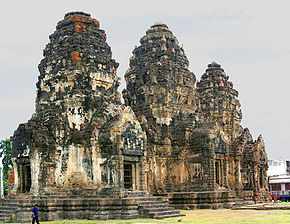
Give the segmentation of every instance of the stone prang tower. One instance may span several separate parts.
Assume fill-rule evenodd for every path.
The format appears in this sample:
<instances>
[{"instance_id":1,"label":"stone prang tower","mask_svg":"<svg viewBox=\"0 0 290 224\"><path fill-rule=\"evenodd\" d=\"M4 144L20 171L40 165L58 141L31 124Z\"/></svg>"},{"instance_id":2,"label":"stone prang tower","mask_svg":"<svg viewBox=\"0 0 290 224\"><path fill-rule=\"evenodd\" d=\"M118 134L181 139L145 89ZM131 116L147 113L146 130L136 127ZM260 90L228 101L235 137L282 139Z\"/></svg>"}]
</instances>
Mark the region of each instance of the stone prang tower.
<instances>
[{"instance_id":1,"label":"stone prang tower","mask_svg":"<svg viewBox=\"0 0 290 224\"><path fill-rule=\"evenodd\" d=\"M147 135L147 152L148 158L145 172L147 185L151 189L161 189L167 181L172 182L166 178L169 170L165 168L171 163L171 158L176 156L186 145L188 134L195 124L196 100L196 94L194 86L196 79L194 74L188 70L189 63L183 48L179 46L178 41L165 24L157 22L146 31L146 35L140 39L141 45L133 50L133 55L130 59L130 66L125 75L125 79L127 83L127 88L123 92L126 105L131 106L134 111ZM156 166L158 168L158 172L154 174Z\"/></svg>"},{"instance_id":2,"label":"stone prang tower","mask_svg":"<svg viewBox=\"0 0 290 224\"><path fill-rule=\"evenodd\" d=\"M91 18L89 14L78 12L66 14L64 19L57 24L56 30L50 37L50 42L44 50L44 57L39 66L40 75L37 84L36 112L28 123L20 125L12 138L13 148L13 159L15 170L15 182L13 193L28 192L35 194L42 194L59 189L67 189L67 191L77 189L96 189L93 191L101 192L108 189L117 191L124 188L124 157L138 162L126 164L137 173L138 181L127 183L134 189L142 190L144 186L142 179L142 165L140 158L143 154L146 137L140 125L131 109L122 105L120 101L120 94L117 90L119 82L116 72L118 65L112 57L112 52L106 41L106 32L99 28L99 22ZM129 134L134 133L134 138Z\"/></svg>"},{"instance_id":3,"label":"stone prang tower","mask_svg":"<svg viewBox=\"0 0 290 224\"><path fill-rule=\"evenodd\" d=\"M195 112L195 93L194 86L196 78L194 74L188 70L189 63L183 49L178 45L178 41L165 24L159 23L155 23L151 28L146 31L146 35L140 39L141 45L133 50L133 55L130 59L130 67L126 73L125 77L127 84L127 89L123 92L126 104L131 106L138 118L147 122L149 126L145 126L149 136L153 138L156 137L155 141L159 141L159 136L155 136L157 129L164 127L165 132L170 135L170 130L166 130L171 125L175 126L176 124L181 122L178 117L181 112L187 118Z\"/></svg>"}]
</instances>

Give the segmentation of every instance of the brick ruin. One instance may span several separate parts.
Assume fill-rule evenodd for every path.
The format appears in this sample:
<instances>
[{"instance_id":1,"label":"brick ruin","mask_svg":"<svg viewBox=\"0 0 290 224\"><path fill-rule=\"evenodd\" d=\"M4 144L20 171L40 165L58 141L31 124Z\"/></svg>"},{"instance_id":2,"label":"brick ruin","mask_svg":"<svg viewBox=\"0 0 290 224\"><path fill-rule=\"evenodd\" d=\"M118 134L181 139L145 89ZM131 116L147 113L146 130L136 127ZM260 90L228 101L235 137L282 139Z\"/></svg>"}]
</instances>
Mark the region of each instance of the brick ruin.
<instances>
[{"instance_id":1,"label":"brick ruin","mask_svg":"<svg viewBox=\"0 0 290 224\"><path fill-rule=\"evenodd\" d=\"M17 208L11 217L6 217L6 220L18 220L24 217L30 218L31 202L39 202L43 221L59 218L87 218L98 219L150 217L161 218L181 215L171 208L211 208L228 207L239 204L270 201L266 182L267 156L261 135L255 142L248 129L244 129L240 124L242 117L238 95L227 75L218 63L212 61L198 82L195 76L188 68L189 62L183 49L176 38L164 23L155 23L140 40L140 45L133 50L129 68L125 74L126 88L123 92L124 105L118 90L120 79L117 75L118 64L112 57L111 49L106 41L106 32L100 28L99 22L83 12L73 12L65 15L64 20L60 21L43 52L44 57L39 65L39 75L37 85L36 110L32 117L27 123L19 125L12 138L12 152L15 180L11 192L12 196L6 203L11 203Z\"/></svg>"}]
</instances>

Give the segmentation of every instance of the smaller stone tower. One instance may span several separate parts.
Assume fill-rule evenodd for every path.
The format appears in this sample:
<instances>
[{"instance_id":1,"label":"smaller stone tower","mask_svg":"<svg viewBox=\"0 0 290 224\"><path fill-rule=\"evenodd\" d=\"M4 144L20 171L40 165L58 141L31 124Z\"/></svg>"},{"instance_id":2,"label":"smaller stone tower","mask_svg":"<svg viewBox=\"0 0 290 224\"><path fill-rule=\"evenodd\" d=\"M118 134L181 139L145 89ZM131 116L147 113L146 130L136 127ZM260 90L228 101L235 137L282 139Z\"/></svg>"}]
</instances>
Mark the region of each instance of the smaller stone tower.
<instances>
[{"instance_id":1,"label":"smaller stone tower","mask_svg":"<svg viewBox=\"0 0 290 224\"><path fill-rule=\"evenodd\" d=\"M234 133L239 129L242 116L240 105L238 98L238 92L233 87L233 83L228 80L229 78L220 65L215 62L213 62L207 66L206 72L202 75L200 82L197 83L197 90L199 95L200 109L200 116L201 122L205 123L210 122L216 122L223 127L223 131L230 136Z\"/></svg>"}]
</instances>

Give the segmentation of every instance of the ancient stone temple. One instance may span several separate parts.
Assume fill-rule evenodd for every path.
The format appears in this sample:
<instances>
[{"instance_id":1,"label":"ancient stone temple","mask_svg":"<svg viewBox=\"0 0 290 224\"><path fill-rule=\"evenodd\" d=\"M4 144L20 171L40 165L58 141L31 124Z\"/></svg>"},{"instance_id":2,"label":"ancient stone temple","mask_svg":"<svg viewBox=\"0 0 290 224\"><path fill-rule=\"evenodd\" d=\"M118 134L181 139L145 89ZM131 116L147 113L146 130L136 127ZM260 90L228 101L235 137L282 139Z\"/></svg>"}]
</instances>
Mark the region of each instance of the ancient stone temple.
<instances>
[{"instance_id":1,"label":"ancient stone temple","mask_svg":"<svg viewBox=\"0 0 290 224\"><path fill-rule=\"evenodd\" d=\"M195 86L196 79L194 74L187 69L189 64L184 51L179 45L176 38L164 23L156 23L148 29L145 36L140 39L141 45L133 49L133 55L130 59L130 66L125 75L127 87L123 92L125 104L133 109L147 137L147 144L145 162L145 175L146 189L155 194L165 195L170 199L170 203L177 208L197 208L229 206L234 203L259 201L266 201L270 199L266 183L267 157L261 135L257 141L253 141L248 129L244 129L240 124L242 117L238 95L227 75L218 63L212 62Z\"/></svg>"},{"instance_id":2,"label":"ancient stone temple","mask_svg":"<svg viewBox=\"0 0 290 224\"><path fill-rule=\"evenodd\" d=\"M266 183L267 157L263 140L261 136L254 142L248 129L242 128L240 124L242 116L238 99L238 93L220 65L214 62L209 65L200 81L196 83L196 76L188 70L189 63L184 50L179 44L177 39L164 23L155 23L140 40L141 45L133 50L129 68L125 75L127 86L123 93L125 104L121 103L121 96L117 89L120 81L116 71L119 64L112 58L111 49L106 41L106 32L100 28L99 22L83 12L72 12L65 15L64 19L57 24L56 28L43 52L44 57L39 65L39 75L37 85L36 110L32 117L27 123L19 125L12 138L12 153L15 179L10 199L2 201L2 208L13 209L7 216L0 216L3 221L18 221L29 220L31 215L31 207L36 201L39 205L42 220L49 220L66 218L75 219L126 219L143 217L160 218L177 216L181 214L172 208L218 208L270 200Z\"/></svg>"}]
</instances>

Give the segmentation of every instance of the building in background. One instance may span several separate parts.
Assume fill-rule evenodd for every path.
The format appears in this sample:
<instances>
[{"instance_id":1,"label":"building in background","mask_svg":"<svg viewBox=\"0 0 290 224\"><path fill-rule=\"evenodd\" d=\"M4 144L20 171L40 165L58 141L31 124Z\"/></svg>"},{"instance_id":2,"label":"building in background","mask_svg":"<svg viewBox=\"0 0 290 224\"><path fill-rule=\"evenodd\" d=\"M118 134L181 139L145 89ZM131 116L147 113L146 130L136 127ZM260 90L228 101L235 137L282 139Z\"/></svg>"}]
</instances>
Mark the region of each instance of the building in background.
<instances>
[{"instance_id":1,"label":"building in background","mask_svg":"<svg viewBox=\"0 0 290 224\"><path fill-rule=\"evenodd\" d=\"M269 189L272 193L272 195L276 194L278 198L279 199L283 201L290 201L290 161L276 160L269 160L268 163L269 167L268 172L268 177Z\"/></svg>"},{"instance_id":2,"label":"building in background","mask_svg":"<svg viewBox=\"0 0 290 224\"><path fill-rule=\"evenodd\" d=\"M280 160L268 160L268 165L269 167L267 173L268 177L272 176L285 174L290 173L290 161Z\"/></svg>"}]
</instances>

